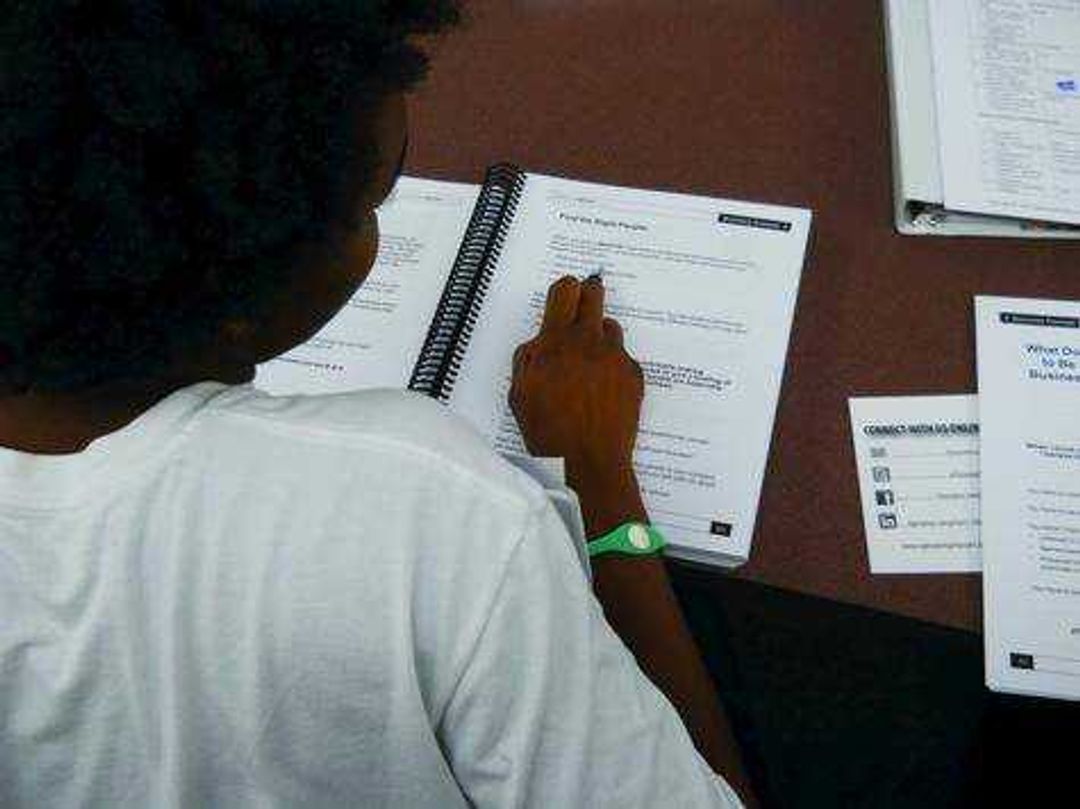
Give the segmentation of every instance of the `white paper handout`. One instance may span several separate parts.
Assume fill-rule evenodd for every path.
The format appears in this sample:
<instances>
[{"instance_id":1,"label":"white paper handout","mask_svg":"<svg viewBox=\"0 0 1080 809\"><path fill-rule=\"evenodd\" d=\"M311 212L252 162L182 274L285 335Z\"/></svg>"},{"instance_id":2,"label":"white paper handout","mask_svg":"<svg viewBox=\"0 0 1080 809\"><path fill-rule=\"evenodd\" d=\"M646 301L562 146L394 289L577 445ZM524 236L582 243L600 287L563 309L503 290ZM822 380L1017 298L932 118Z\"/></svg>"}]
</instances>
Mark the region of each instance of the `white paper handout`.
<instances>
[{"instance_id":1,"label":"white paper handout","mask_svg":"<svg viewBox=\"0 0 1080 809\"><path fill-rule=\"evenodd\" d=\"M930 15L945 205L953 210L1080 224L1080 0L931 0Z\"/></svg>"},{"instance_id":2,"label":"white paper handout","mask_svg":"<svg viewBox=\"0 0 1080 809\"><path fill-rule=\"evenodd\" d=\"M872 573L978 572L981 568L979 532L979 432L976 397L971 395L872 397L850 398L849 407L870 568Z\"/></svg>"},{"instance_id":3,"label":"white paper handout","mask_svg":"<svg viewBox=\"0 0 1080 809\"><path fill-rule=\"evenodd\" d=\"M982 529L984 548L984 620L987 685L994 690L1080 699L1080 303L1014 298L980 297L976 299L976 317L983 496Z\"/></svg>"}]
</instances>

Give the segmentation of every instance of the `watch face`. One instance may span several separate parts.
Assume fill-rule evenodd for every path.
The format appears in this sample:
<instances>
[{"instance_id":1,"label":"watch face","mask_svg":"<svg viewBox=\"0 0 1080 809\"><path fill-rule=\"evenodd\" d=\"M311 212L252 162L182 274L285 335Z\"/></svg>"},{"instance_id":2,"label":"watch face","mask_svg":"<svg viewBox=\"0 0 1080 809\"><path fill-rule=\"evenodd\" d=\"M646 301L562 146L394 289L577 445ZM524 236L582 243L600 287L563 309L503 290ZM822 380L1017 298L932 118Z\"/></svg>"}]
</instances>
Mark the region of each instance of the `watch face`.
<instances>
[{"instance_id":1,"label":"watch face","mask_svg":"<svg viewBox=\"0 0 1080 809\"><path fill-rule=\"evenodd\" d=\"M630 555L659 554L666 544L662 536L644 523L625 523L606 535L587 543L587 549L590 557L611 553Z\"/></svg>"},{"instance_id":2,"label":"watch face","mask_svg":"<svg viewBox=\"0 0 1080 809\"><path fill-rule=\"evenodd\" d=\"M651 540L646 528L638 523L629 527L627 533L627 537L631 545L640 550L645 550L651 547Z\"/></svg>"}]
</instances>

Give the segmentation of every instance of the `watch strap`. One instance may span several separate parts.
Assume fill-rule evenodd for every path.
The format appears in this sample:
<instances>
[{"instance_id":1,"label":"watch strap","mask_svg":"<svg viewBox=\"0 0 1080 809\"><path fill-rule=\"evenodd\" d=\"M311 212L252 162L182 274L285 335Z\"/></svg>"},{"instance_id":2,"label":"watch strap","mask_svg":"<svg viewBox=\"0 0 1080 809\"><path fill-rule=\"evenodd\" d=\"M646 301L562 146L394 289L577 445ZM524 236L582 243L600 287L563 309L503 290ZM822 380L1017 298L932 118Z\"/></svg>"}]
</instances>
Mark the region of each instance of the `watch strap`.
<instances>
[{"instance_id":1,"label":"watch strap","mask_svg":"<svg viewBox=\"0 0 1080 809\"><path fill-rule=\"evenodd\" d=\"M611 553L639 556L657 555L667 544L660 532L647 524L636 522L627 522L601 537L587 543L588 552L590 557Z\"/></svg>"}]
</instances>

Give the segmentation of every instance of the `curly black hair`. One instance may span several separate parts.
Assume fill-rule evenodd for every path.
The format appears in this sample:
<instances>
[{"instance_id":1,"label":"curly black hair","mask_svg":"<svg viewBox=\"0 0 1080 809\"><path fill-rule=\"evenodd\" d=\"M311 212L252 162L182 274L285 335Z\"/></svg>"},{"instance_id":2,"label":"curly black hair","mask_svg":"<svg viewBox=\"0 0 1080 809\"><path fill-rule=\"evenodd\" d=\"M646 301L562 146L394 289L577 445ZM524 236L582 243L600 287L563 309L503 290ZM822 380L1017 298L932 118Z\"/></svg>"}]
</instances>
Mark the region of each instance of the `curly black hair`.
<instances>
[{"instance_id":1,"label":"curly black hair","mask_svg":"<svg viewBox=\"0 0 1080 809\"><path fill-rule=\"evenodd\" d=\"M428 59L412 37L455 24L461 12L454 0L17 0L6 4L0 28L0 393L77 390L106 382L161 373L179 352L206 339L227 316L256 312L288 274L296 245L326 238L347 192L343 178L369 180L374 162L373 144L358 155L357 103L411 87L424 76Z\"/></svg>"}]
</instances>

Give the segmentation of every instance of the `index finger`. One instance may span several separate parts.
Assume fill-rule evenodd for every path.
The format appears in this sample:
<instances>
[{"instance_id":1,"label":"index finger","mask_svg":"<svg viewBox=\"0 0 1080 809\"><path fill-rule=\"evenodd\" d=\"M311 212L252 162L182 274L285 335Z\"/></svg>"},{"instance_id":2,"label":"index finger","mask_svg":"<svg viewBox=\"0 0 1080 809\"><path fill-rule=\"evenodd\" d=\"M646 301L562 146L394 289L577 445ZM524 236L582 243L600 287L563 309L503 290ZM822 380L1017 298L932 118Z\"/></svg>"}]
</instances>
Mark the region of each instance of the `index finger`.
<instances>
[{"instance_id":1,"label":"index finger","mask_svg":"<svg viewBox=\"0 0 1080 809\"><path fill-rule=\"evenodd\" d=\"M541 331L550 331L565 328L572 324L577 312L581 290L581 284L577 279L571 276L564 276L552 284L548 292L545 310L541 327Z\"/></svg>"},{"instance_id":2,"label":"index finger","mask_svg":"<svg viewBox=\"0 0 1080 809\"><path fill-rule=\"evenodd\" d=\"M584 331L600 336L602 332L603 315L605 291L603 283L599 275L592 275L582 284L577 314L577 323Z\"/></svg>"}]
</instances>

